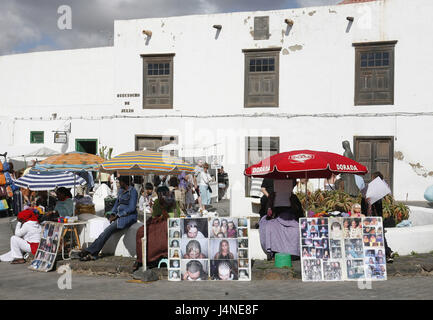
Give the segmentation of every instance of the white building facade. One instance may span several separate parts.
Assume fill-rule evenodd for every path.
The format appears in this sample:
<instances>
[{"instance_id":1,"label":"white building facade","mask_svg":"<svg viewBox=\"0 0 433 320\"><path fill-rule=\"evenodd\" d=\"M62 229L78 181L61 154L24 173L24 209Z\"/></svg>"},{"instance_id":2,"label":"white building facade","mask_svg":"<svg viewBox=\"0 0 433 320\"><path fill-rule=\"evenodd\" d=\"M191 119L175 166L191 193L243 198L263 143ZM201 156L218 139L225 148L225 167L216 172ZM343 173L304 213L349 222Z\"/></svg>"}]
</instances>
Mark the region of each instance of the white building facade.
<instances>
[{"instance_id":1,"label":"white building facade","mask_svg":"<svg viewBox=\"0 0 433 320\"><path fill-rule=\"evenodd\" d=\"M379 0L365 3L258 12L248 12L118 21L114 22L114 47L20 54L0 57L0 109L0 152L35 149L43 145L62 152L78 150L92 151L102 146L113 147L113 155L146 147L150 149L169 143L171 136L181 147L180 156L223 155L223 165L230 178L231 214L235 216L249 214L252 209L248 183L243 174L245 167L272 153L301 149L328 151L343 154L342 141L348 140L357 160L369 166L370 170L383 172L392 187L395 198L399 200L423 200L424 189L433 184L433 135L431 128L433 121L433 65L430 60L433 55L432 26L429 17L433 4L430 0ZM67 131L68 143L54 143L55 131Z\"/></svg>"}]
</instances>

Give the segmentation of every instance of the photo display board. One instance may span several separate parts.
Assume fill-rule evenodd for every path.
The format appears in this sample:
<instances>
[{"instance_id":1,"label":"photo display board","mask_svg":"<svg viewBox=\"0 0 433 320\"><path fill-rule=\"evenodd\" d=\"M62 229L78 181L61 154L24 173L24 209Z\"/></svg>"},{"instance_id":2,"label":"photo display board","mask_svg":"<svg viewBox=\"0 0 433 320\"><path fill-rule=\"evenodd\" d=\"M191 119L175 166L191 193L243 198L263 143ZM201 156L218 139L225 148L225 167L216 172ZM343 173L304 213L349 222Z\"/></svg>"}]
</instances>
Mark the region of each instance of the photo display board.
<instances>
[{"instance_id":1,"label":"photo display board","mask_svg":"<svg viewBox=\"0 0 433 320\"><path fill-rule=\"evenodd\" d=\"M356 281L360 279L371 280L385 280L387 279L382 217L367 217L365 218L303 218L299 219L300 227L300 233L302 281Z\"/></svg>"},{"instance_id":2,"label":"photo display board","mask_svg":"<svg viewBox=\"0 0 433 320\"><path fill-rule=\"evenodd\" d=\"M45 222L43 226L42 231L40 243L34 259L29 267L32 270L48 272L53 268L56 258L61 236L63 229L63 223Z\"/></svg>"},{"instance_id":3,"label":"photo display board","mask_svg":"<svg viewBox=\"0 0 433 320\"><path fill-rule=\"evenodd\" d=\"M212 218L170 218L168 222L168 246L169 256L168 279L172 281L178 281L217 280L228 281L232 280L247 281L251 280L251 261L249 251L249 230L250 222L248 218L229 218L214 217Z\"/></svg>"}]
</instances>

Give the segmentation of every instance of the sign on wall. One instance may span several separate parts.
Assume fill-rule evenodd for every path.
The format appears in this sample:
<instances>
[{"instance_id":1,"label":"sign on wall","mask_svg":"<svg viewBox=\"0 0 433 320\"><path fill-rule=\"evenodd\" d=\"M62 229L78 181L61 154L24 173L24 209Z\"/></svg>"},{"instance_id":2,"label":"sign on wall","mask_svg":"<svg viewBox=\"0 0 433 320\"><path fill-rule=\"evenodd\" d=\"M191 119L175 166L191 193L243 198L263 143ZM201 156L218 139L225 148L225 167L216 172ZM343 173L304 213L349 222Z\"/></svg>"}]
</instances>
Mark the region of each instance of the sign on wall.
<instances>
[{"instance_id":1,"label":"sign on wall","mask_svg":"<svg viewBox=\"0 0 433 320\"><path fill-rule=\"evenodd\" d=\"M60 143L64 144L67 143L67 133L65 132L54 132L54 143Z\"/></svg>"},{"instance_id":2,"label":"sign on wall","mask_svg":"<svg viewBox=\"0 0 433 320\"><path fill-rule=\"evenodd\" d=\"M221 280L225 281L234 280L242 280L246 281L251 280L251 261L249 253L249 241L248 237L249 223L249 219L245 218L188 218L187 219L173 218L169 219L168 227L169 241L168 245L169 255L168 279L172 281L177 281L186 280L190 281L205 280Z\"/></svg>"},{"instance_id":3,"label":"sign on wall","mask_svg":"<svg viewBox=\"0 0 433 320\"><path fill-rule=\"evenodd\" d=\"M58 248L59 246L63 228L63 224L59 223L51 222L45 222L42 231L40 243L34 259L29 267L32 270L48 272L53 268L57 255Z\"/></svg>"},{"instance_id":4,"label":"sign on wall","mask_svg":"<svg viewBox=\"0 0 433 320\"><path fill-rule=\"evenodd\" d=\"M355 281L360 279L371 280L387 280L387 274L382 221L381 217L370 217L366 218L300 218L300 225L302 281Z\"/></svg>"}]
</instances>

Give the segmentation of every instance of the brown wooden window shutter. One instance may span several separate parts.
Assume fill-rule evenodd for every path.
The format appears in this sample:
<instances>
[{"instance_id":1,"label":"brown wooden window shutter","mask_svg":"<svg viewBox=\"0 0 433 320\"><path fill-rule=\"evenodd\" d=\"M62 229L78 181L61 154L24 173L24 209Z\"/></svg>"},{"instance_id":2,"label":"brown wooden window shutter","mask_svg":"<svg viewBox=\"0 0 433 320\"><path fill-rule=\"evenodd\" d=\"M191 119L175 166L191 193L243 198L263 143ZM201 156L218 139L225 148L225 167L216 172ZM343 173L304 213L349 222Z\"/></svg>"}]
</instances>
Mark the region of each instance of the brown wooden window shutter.
<instances>
[{"instance_id":1,"label":"brown wooden window shutter","mask_svg":"<svg viewBox=\"0 0 433 320\"><path fill-rule=\"evenodd\" d=\"M252 50L244 50L245 56L245 82L244 107L278 107L279 101L279 50L282 48L279 48L268 51Z\"/></svg>"},{"instance_id":2,"label":"brown wooden window shutter","mask_svg":"<svg viewBox=\"0 0 433 320\"><path fill-rule=\"evenodd\" d=\"M355 63L355 105L394 105L394 50L396 41L390 42L368 43L353 44L356 56Z\"/></svg>"},{"instance_id":3,"label":"brown wooden window shutter","mask_svg":"<svg viewBox=\"0 0 433 320\"><path fill-rule=\"evenodd\" d=\"M162 109L173 108L173 58L174 54L162 54L160 55L141 55L143 59L143 108L158 109Z\"/></svg>"}]
</instances>

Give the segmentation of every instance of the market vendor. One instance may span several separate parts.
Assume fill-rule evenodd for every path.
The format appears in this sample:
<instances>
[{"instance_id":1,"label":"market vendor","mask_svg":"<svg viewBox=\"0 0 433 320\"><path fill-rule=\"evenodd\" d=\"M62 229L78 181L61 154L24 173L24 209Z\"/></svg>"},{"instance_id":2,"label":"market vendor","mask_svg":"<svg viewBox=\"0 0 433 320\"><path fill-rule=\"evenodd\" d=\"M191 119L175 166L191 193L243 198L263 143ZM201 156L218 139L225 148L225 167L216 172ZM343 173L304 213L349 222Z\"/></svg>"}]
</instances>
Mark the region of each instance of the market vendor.
<instances>
[{"instance_id":1,"label":"market vendor","mask_svg":"<svg viewBox=\"0 0 433 320\"><path fill-rule=\"evenodd\" d=\"M17 217L18 222L15 229L15 235L12 236L10 240L10 246L11 250L7 253L0 256L0 261L10 262L13 264L21 264L26 262L23 256L23 253L29 253L36 254L37 249L39 245L42 230L40 225L38 221L38 217L32 210L28 209L20 212Z\"/></svg>"},{"instance_id":2,"label":"market vendor","mask_svg":"<svg viewBox=\"0 0 433 320\"><path fill-rule=\"evenodd\" d=\"M54 211L57 200L57 199L50 194L46 191L38 191L36 195L36 206L43 206L46 212Z\"/></svg>"},{"instance_id":3,"label":"market vendor","mask_svg":"<svg viewBox=\"0 0 433 320\"><path fill-rule=\"evenodd\" d=\"M368 185L361 190L362 197L361 202L361 207L362 213L366 216L374 216L383 218L383 214L382 199L380 199L374 203L370 205L369 198L366 198L366 193L368 189ZM394 253L388 245L385 236L384 238L384 242L386 257L386 263L392 263L393 259ZM394 227L395 225L393 219L387 220L383 219L383 227ZM378 171L372 174L370 182L374 180L379 177L383 181L383 175ZM390 225L388 221L392 221Z\"/></svg>"},{"instance_id":4,"label":"market vendor","mask_svg":"<svg viewBox=\"0 0 433 320\"><path fill-rule=\"evenodd\" d=\"M95 260L106 242L112 234L120 230L127 228L132 225L137 221L137 204L138 194L135 188L131 184L130 176L121 176L119 179L120 189L114 205L111 211L112 213L109 218L110 224L88 248L80 252L80 260L83 261Z\"/></svg>"},{"instance_id":5,"label":"market vendor","mask_svg":"<svg viewBox=\"0 0 433 320\"><path fill-rule=\"evenodd\" d=\"M174 194L169 191L168 187L164 186L157 187L157 194L158 198L154 202L152 210L152 217L147 220L147 261L148 265L155 265L162 258L168 256L168 248L167 219L170 218L179 217L181 213L180 208L175 200ZM142 249L142 239L144 236L144 225L137 230L136 237L136 249L137 259L133 266L133 271L137 270L141 267L143 262Z\"/></svg>"},{"instance_id":6,"label":"market vendor","mask_svg":"<svg viewBox=\"0 0 433 320\"><path fill-rule=\"evenodd\" d=\"M64 217L73 215L73 204L72 195L69 189L61 187L56 190L57 201L53 211L47 211L43 217L43 221L53 221L57 219L57 217Z\"/></svg>"},{"instance_id":7,"label":"market vendor","mask_svg":"<svg viewBox=\"0 0 433 320\"><path fill-rule=\"evenodd\" d=\"M268 260L272 259L276 253L287 253L293 255L292 259L298 259L300 254L299 243L299 230L298 217L295 200L292 192L296 182L293 180L274 180L274 192L270 196L268 208L271 208L272 215L267 214L260 219L259 226L260 241L262 248L267 255ZM293 204L291 200L293 198Z\"/></svg>"}]
</instances>

